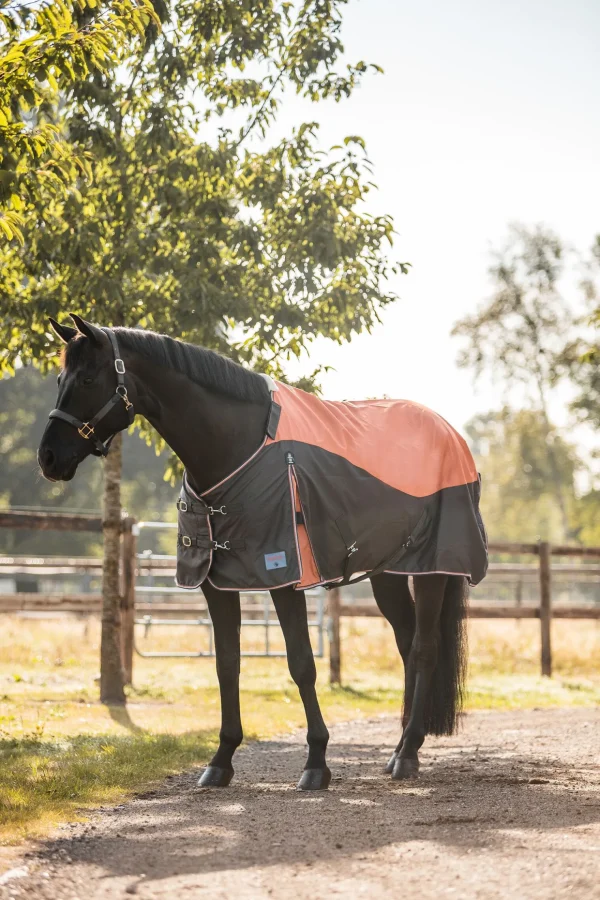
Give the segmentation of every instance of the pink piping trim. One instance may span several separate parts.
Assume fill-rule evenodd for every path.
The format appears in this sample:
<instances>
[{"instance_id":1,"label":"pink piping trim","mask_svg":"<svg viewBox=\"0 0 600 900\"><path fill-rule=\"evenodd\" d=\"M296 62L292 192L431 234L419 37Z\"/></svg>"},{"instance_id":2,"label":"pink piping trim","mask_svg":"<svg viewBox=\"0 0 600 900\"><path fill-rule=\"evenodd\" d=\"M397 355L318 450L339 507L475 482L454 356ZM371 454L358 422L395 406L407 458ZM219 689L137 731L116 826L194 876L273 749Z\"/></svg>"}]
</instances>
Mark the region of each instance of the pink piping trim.
<instances>
[{"instance_id":1,"label":"pink piping trim","mask_svg":"<svg viewBox=\"0 0 600 900\"><path fill-rule=\"evenodd\" d=\"M242 592L245 590L270 591L293 585L296 590L307 590L327 584L331 584L343 580L343 576L326 581L322 581L309 585L302 586L302 589L296 586L300 583L296 581L283 584L276 587L240 588L224 588L217 586L208 576L207 579L215 589L225 591L238 591ZM437 574L458 575L471 578L470 573L465 573L447 572L438 570L427 572L403 572L388 570L384 570L385 574L406 575L411 575L415 576L424 575Z\"/></svg>"},{"instance_id":2,"label":"pink piping trim","mask_svg":"<svg viewBox=\"0 0 600 900\"><path fill-rule=\"evenodd\" d=\"M268 591L277 590L284 587L293 586L298 584L297 580L280 585L268 587L260 587L244 588L236 587L230 588L217 586L208 575L207 579L214 588L221 591L237 591L241 592L248 591Z\"/></svg>"},{"instance_id":3,"label":"pink piping trim","mask_svg":"<svg viewBox=\"0 0 600 900\"><path fill-rule=\"evenodd\" d=\"M436 570L425 572L408 572L393 570L384 570L384 574L388 574L409 575L414 576L436 574L456 575L461 576L467 577L471 578L471 573L456 572L452 572L441 570Z\"/></svg>"},{"instance_id":4,"label":"pink piping trim","mask_svg":"<svg viewBox=\"0 0 600 900\"><path fill-rule=\"evenodd\" d=\"M280 585L268 587L262 587L242 588L238 587L232 588L225 588L217 586L208 575L207 579L214 588L221 591L237 591L244 592L245 590L260 591L268 591L277 590L284 587L293 586L297 590L306 590L321 586L338 582L343 580L343 576L337 578L319 582L298 588L299 581L293 581ZM436 574L458 575L471 578L470 573L447 572L438 570L427 572L403 572L388 570L384 570L385 574L406 575L410 575L414 576ZM191 590L198 588L183 588Z\"/></svg>"},{"instance_id":5,"label":"pink piping trim","mask_svg":"<svg viewBox=\"0 0 600 900\"><path fill-rule=\"evenodd\" d=\"M206 495L222 485L245 467L264 447L268 438L266 435L263 442L257 450L243 463L239 467L224 478L219 482L206 490L199 495L192 489L187 478L185 478L186 488L194 496L198 499L202 499Z\"/></svg>"}]
</instances>

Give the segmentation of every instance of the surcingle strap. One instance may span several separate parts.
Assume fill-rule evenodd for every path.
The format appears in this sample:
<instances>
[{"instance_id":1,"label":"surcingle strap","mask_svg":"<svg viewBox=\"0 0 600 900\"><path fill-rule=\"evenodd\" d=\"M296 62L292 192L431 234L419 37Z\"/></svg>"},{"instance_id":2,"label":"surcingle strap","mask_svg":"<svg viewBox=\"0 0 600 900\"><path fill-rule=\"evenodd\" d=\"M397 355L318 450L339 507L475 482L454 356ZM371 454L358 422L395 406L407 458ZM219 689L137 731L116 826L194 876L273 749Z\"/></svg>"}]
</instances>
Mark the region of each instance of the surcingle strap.
<instances>
[{"instance_id":1,"label":"surcingle strap","mask_svg":"<svg viewBox=\"0 0 600 900\"><path fill-rule=\"evenodd\" d=\"M272 440L275 440L281 414L281 406L274 400L272 399L270 408L266 431L267 436Z\"/></svg>"}]
</instances>

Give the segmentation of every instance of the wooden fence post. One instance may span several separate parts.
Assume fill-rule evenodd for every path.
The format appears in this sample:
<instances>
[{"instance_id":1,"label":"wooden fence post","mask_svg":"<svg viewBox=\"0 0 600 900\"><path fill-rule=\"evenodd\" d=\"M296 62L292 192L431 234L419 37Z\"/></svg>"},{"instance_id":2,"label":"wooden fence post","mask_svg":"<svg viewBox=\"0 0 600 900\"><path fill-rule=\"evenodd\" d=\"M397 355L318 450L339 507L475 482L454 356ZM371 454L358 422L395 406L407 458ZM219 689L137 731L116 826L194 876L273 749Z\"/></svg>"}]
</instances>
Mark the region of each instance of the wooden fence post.
<instances>
[{"instance_id":1,"label":"wooden fence post","mask_svg":"<svg viewBox=\"0 0 600 900\"><path fill-rule=\"evenodd\" d=\"M540 599L541 648L541 672L543 676L551 677L552 673L551 632L552 609L551 588L551 546L549 542L541 541L539 547Z\"/></svg>"},{"instance_id":2,"label":"wooden fence post","mask_svg":"<svg viewBox=\"0 0 600 900\"><path fill-rule=\"evenodd\" d=\"M123 670L126 684L132 684L135 605L135 587L137 536L136 522L134 518L128 517L123 520L123 526L121 549L122 574L121 595L121 650Z\"/></svg>"},{"instance_id":3,"label":"wooden fence post","mask_svg":"<svg viewBox=\"0 0 600 900\"><path fill-rule=\"evenodd\" d=\"M328 593L329 634L330 650L330 684L341 684L341 652L340 629L340 615L341 597L339 588L333 588Z\"/></svg>"}]
</instances>

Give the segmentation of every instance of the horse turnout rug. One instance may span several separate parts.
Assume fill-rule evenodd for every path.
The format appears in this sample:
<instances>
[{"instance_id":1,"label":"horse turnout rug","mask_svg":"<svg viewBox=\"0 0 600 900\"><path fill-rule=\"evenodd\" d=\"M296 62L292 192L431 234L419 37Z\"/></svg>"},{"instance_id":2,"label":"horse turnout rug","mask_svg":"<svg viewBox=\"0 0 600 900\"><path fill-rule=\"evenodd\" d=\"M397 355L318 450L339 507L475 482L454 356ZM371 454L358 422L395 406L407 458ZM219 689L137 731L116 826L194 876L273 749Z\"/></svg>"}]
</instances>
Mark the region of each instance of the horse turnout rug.
<instances>
[{"instance_id":1,"label":"horse turnout rug","mask_svg":"<svg viewBox=\"0 0 600 900\"><path fill-rule=\"evenodd\" d=\"M466 441L440 416L419 404L403 400L332 402L268 379L273 395L263 444L242 466L204 493L196 494L185 475L178 505L177 585L197 589L206 578L216 588L226 590L267 590L290 585L300 589L318 585L341 585L384 571L401 574L447 573L465 575L475 585L484 577L487 566L487 539L479 510L480 480Z\"/></svg>"}]
</instances>

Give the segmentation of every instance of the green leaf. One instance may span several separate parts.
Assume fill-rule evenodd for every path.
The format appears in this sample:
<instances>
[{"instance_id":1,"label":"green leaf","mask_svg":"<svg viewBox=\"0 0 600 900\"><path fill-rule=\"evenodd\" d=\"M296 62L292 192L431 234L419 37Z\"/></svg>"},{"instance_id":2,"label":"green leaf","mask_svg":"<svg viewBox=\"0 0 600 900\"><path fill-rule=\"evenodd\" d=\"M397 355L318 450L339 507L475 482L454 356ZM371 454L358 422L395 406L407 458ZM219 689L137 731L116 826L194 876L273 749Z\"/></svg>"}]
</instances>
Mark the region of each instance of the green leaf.
<instances>
[{"instance_id":1,"label":"green leaf","mask_svg":"<svg viewBox=\"0 0 600 900\"><path fill-rule=\"evenodd\" d=\"M2 230L8 240L12 240L14 234L13 230L9 224L4 217L0 217L0 230Z\"/></svg>"}]
</instances>

